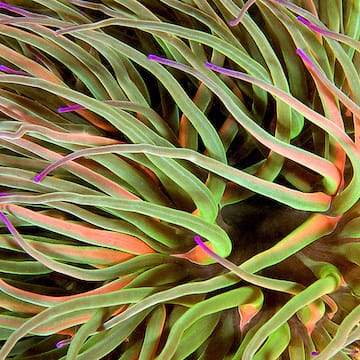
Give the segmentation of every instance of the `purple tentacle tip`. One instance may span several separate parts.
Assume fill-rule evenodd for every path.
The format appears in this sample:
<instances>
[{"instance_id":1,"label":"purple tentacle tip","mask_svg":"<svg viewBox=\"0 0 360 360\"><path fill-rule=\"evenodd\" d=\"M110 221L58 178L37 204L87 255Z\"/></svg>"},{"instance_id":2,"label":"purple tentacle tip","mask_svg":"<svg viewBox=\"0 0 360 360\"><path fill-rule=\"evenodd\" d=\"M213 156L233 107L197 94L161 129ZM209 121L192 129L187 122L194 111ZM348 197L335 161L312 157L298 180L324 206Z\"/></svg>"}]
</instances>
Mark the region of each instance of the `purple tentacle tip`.
<instances>
[{"instance_id":1,"label":"purple tentacle tip","mask_svg":"<svg viewBox=\"0 0 360 360\"><path fill-rule=\"evenodd\" d=\"M296 52L299 55L306 65L313 69L314 69L314 65L312 61L310 59L305 53L302 49L298 48L297 47Z\"/></svg>"},{"instance_id":2,"label":"purple tentacle tip","mask_svg":"<svg viewBox=\"0 0 360 360\"><path fill-rule=\"evenodd\" d=\"M169 62L169 60L153 54L149 54L147 57L150 61L154 61L160 63L165 64Z\"/></svg>"},{"instance_id":3,"label":"purple tentacle tip","mask_svg":"<svg viewBox=\"0 0 360 360\"><path fill-rule=\"evenodd\" d=\"M153 54L149 54L147 57L149 60L158 62L158 63L171 65L172 63L176 63L172 60L169 60L169 59L158 56Z\"/></svg>"},{"instance_id":4,"label":"purple tentacle tip","mask_svg":"<svg viewBox=\"0 0 360 360\"><path fill-rule=\"evenodd\" d=\"M43 176L40 172L40 174L36 175L33 180L35 183L39 183L43 178Z\"/></svg>"},{"instance_id":5,"label":"purple tentacle tip","mask_svg":"<svg viewBox=\"0 0 360 360\"><path fill-rule=\"evenodd\" d=\"M0 66L0 71L2 71L9 74L25 75L29 75L28 73L20 70L16 70L8 67L2 64Z\"/></svg>"},{"instance_id":6,"label":"purple tentacle tip","mask_svg":"<svg viewBox=\"0 0 360 360\"><path fill-rule=\"evenodd\" d=\"M195 242L200 246L203 248L205 247L205 246L201 239L197 234L194 238Z\"/></svg>"},{"instance_id":7,"label":"purple tentacle tip","mask_svg":"<svg viewBox=\"0 0 360 360\"><path fill-rule=\"evenodd\" d=\"M217 256L211 249L207 247L203 241L201 240L200 236L196 235L195 237L194 235L194 239L197 244L208 254L213 257L215 257Z\"/></svg>"},{"instance_id":8,"label":"purple tentacle tip","mask_svg":"<svg viewBox=\"0 0 360 360\"><path fill-rule=\"evenodd\" d=\"M205 62L205 66L211 69L214 68L214 64L211 63L207 61Z\"/></svg>"},{"instance_id":9,"label":"purple tentacle tip","mask_svg":"<svg viewBox=\"0 0 360 360\"><path fill-rule=\"evenodd\" d=\"M313 31L314 31L320 34L326 34L327 32L327 31L320 28L319 26L315 25L306 19L298 15L297 20L306 26Z\"/></svg>"},{"instance_id":10,"label":"purple tentacle tip","mask_svg":"<svg viewBox=\"0 0 360 360\"><path fill-rule=\"evenodd\" d=\"M2 71L6 72L7 71L7 67L1 64L0 67L0 71Z\"/></svg>"},{"instance_id":11,"label":"purple tentacle tip","mask_svg":"<svg viewBox=\"0 0 360 360\"><path fill-rule=\"evenodd\" d=\"M311 23L307 20L304 18L300 16L298 16L297 19L298 21L308 26L309 25L311 25Z\"/></svg>"},{"instance_id":12,"label":"purple tentacle tip","mask_svg":"<svg viewBox=\"0 0 360 360\"><path fill-rule=\"evenodd\" d=\"M0 211L0 218L3 222L5 225L10 231L11 233L11 224L7 217L6 218L5 214Z\"/></svg>"},{"instance_id":13,"label":"purple tentacle tip","mask_svg":"<svg viewBox=\"0 0 360 360\"><path fill-rule=\"evenodd\" d=\"M182 66L179 64L175 61L167 59L168 58L163 58L159 56L153 54L149 54L147 58L152 61L154 61L158 63L171 66L176 67L176 65Z\"/></svg>"},{"instance_id":14,"label":"purple tentacle tip","mask_svg":"<svg viewBox=\"0 0 360 360\"><path fill-rule=\"evenodd\" d=\"M63 340L62 340L56 343L56 347L59 348L63 347L62 346L70 344L72 340L72 338L67 339Z\"/></svg>"},{"instance_id":15,"label":"purple tentacle tip","mask_svg":"<svg viewBox=\"0 0 360 360\"><path fill-rule=\"evenodd\" d=\"M84 108L82 105L78 104L74 104L69 106L63 107L61 107L56 110L60 113L62 113L69 112L81 109L85 109Z\"/></svg>"},{"instance_id":16,"label":"purple tentacle tip","mask_svg":"<svg viewBox=\"0 0 360 360\"><path fill-rule=\"evenodd\" d=\"M306 56L304 52L301 48L297 48L296 51L296 52L299 56L304 57Z\"/></svg>"},{"instance_id":17,"label":"purple tentacle tip","mask_svg":"<svg viewBox=\"0 0 360 360\"><path fill-rule=\"evenodd\" d=\"M316 356L320 354L318 351L312 351L311 354L312 356Z\"/></svg>"},{"instance_id":18,"label":"purple tentacle tip","mask_svg":"<svg viewBox=\"0 0 360 360\"><path fill-rule=\"evenodd\" d=\"M296 51L296 52L302 59L306 64L312 67L313 65L312 61L310 59L301 48L297 48Z\"/></svg>"},{"instance_id":19,"label":"purple tentacle tip","mask_svg":"<svg viewBox=\"0 0 360 360\"><path fill-rule=\"evenodd\" d=\"M146 57L150 60L156 60L158 57L157 56L153 54L150 54Z\"/></svg>"}]
</instances>

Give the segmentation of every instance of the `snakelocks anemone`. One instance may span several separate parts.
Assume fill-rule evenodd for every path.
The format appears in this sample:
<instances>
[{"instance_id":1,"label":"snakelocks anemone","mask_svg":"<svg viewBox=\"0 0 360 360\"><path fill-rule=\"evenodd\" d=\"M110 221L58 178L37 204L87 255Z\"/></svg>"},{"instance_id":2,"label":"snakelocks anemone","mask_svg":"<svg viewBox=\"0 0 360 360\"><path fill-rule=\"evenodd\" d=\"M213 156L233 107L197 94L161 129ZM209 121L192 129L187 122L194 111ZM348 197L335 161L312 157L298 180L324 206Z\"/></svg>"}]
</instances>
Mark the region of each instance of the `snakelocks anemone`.
<instances>
[{"instance_id":1,"label":"snakelocks anemone","mask_svg":"<svg viewBox=\"0 0 360 360\"><path fill-rule=\"evenodd\" d=\"M356 0L97 0L8 0L0 5L0 360L111 360L115 359L166 360L330 360L360 359L360 53L360 2Z\"/></svg>"}]
</instances>

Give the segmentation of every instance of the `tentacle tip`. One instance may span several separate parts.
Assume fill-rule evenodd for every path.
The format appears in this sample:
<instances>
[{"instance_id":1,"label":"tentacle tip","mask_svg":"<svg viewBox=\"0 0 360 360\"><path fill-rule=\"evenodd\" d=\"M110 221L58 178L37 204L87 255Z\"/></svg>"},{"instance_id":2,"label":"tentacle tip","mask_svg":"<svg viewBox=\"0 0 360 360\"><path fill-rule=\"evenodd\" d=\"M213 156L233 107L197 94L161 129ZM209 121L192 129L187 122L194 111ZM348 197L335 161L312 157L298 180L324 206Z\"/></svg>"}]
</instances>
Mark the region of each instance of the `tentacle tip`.
<instances>
[{"instance_id":1,"label":"tentacle tip","mask_svg":"<svg viewBox=\"0 0 360 360\"><path fill-rule=\"evenodd\" d=\"M313 23L306 19L300 16L297 16L297 20L306 26L310 29L320 34L326 34L326 30L322 29L318 26L313 24Z\"/></svg>"},{"instance_id":2,"label":"tentacle tip","mask_svg":"<svg viewBox=\"0 0 360 360\"><path fill-rule=\"evenodd\" d=\"M297 16L297 20L305 24L308 24L309 23L308 20L307 20L301 16Z\"/></svg>"},{"instance_id":3,"label":"tentacle tip","mask_svg":"<svg viewBox=\"0 0 360 360\"><path fill-rule=\"evenodd\" d=\"M54 30L54 32L55 36L59 36L64 34L65 33L64 29L58 28L60 29Z\"/></svg>"},{"instance_id":4,"label":"tentacle tip","mask_svg":"<svg viewBox=\"0 0 360 360\"><path fill-rule=\"evenodd\" d=\"M72 111L84 109L84 106L83 106L79 104L75 104L68 106L64 107L60 107L56 110L60 113L70 112Z\"/></svg>"},{"instance_id":5,"label":"tentacle tip","mask_svg":"<svg viewBox=\"0 0 360 360\"><path fill-rule=\"evenodd\" d=\"M0 218L10 232L12 232L11 230L11 226L12 226L10 222L3 212L0 211Z\"/></svg>"},{"instance_id":6,"label":"tentacle tip","mask_svg":"<svg viewBox=\"0 0 360 360\"><path fill-rule=\"evenodd\" d=\"M32 75L27 72L20 70L13 69L2 64L0 66L0 71L2 71L8 74L22 75L27 76Z\"/></svg>"},{"instance_id":7,"label":"tentacle tip","mask_svg":"<svg viewBox=\"0 0 360 360\"><path fill-rule=\"evenodd\" d=\"M297 48L296 51L297 55L299 55L301 59L302 59L304 63L310 67L312 67L314 66L313 63L308 56L301 48Z\"/></svg>"},{"instance_id":8,"label":"tentacle tip","mask_svg":"<svg viewBox=\"0 0 360 360\"><path fill-rule=\"evenodd\" d=\"M200 247L205 248L206 248L206 246L202 240L201 240L200 236L196 235L195 237L194 235L194 240Z\"/></svg>"},{"instance_id":9,"label":"tentacle tip","mask_svg":"<svg viewBox=\"0 0 360 360\"><path fill-rule=\"evenodd\" d=\"M210 69L212 69L216 66L215 65L208 61L206 61L205 64L206 67Z\"/></svg>"},{"instance_id":10,"label":"tentacle tip","mask_svg":"<svg viewBox=\"0 0 360 360\"><path fill-rule=\"evenodd\" d=\"M297 48L296 50L296 54L300 56L306 63L310 63L310 60L303 50L301 48Z\"/></svg>"},{"instance_id":11,"label":"tentacle tip","mask_svg":"<svg viewBox=\"0 0 360 360\"><path fill-rule=\"evenodd\" d=\"M214 263L214 259L209 252L210 250L203 242L200 237L201 236L196 235L194 239L198 246L196 246L187 252L186 253L178 254L173 254L172 256L179 258L185 259L192 262L193 263L201 265L208 265Z\"/></svg>"},{"instance_id":12,"label":"tentacle tip","mask_svg":"<svg viewBox=\"0 0 360 360\"><path fill-rule=\"evenodd\" d=\"M62 340L56 343L56 347L59 348L64 347L62 346L67 345L71 343L72 339L73 338L69 338L69 339Z\"/></svg>"},{"instance_id":13,"label":"tentacle tip","mask_svg":"<svg viewBox=\"0 0 360 360\"><path fill-rule=\"evenodd\" d=\"M0 71L7 73L11 73L15 72L14 70L3 64L0 64Z\"/></svg>"},{"instance_id":14,"label":"tentacle tip","mask_svg":"<svg viewBox=\"0 0 360 360\"><path fill-rule=\"evenodd\" d=\"M156 61L160 59L159 58L158 56L153 54L149 54L147 57L148 59L152 61Z\"/></svg>"},{"instance_id":15,"label":"tentacle tip","mask_svg":"<svg viewBox=\"0 0 360 360\"><path fill-rule=\"evenodd\" d=\"M43 178L43 175L41 174L36 175L33 179L33 180L35 183L39 183Z\"/></svg>"}]
</instances>

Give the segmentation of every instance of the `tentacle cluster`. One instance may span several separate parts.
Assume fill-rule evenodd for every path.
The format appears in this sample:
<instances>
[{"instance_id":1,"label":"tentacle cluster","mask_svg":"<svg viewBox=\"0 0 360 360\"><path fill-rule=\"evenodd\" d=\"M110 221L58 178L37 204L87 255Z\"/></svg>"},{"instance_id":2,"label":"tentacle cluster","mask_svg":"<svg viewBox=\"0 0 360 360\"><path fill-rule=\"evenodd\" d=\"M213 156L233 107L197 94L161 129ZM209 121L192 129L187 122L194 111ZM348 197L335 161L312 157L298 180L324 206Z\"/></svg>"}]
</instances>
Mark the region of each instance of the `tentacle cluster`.
<instances>
[{"instance_id":1,"label":"tentacle cluster","mask_svg":"<svg viewBox=\"0 0 360 360\"><path fill-rule=\"evenodd\" d=\"M11 0L0 5L0 359L160 359L308 360L351 359L359 358L360 282L360 151L359 6L352 0L321 1L251 0L246 2L227 0L157 1Z\"/></svg>"}]
</instances>

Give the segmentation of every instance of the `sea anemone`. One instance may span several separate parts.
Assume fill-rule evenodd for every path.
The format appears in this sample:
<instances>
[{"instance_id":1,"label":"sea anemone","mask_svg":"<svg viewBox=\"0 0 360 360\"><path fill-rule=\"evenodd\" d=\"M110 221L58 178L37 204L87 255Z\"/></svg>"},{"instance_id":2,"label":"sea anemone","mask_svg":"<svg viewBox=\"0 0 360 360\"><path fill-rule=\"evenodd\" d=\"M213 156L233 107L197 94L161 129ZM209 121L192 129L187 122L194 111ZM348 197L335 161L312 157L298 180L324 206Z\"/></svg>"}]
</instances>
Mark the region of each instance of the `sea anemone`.
<instances>
[{"instance_id":1,"label":"sea anemone","mask_svg":"<svg viewBox=\"0 0 360 360\"><path fill-rule=\"evenodd\" d=\"M358 359L360 355L360 200L360 69L360 3L355 0L237 0L96 0L11 0L0 3L0 193L0 309L0 360L83 359L141 359L175 360L186 359L301 360Z\"/></svg>"}]
</instances>

